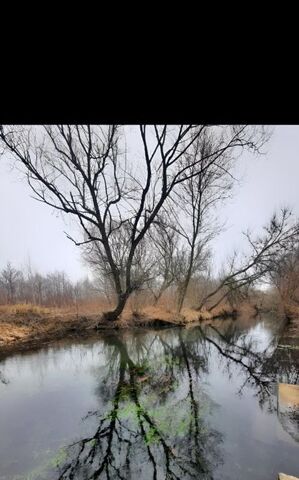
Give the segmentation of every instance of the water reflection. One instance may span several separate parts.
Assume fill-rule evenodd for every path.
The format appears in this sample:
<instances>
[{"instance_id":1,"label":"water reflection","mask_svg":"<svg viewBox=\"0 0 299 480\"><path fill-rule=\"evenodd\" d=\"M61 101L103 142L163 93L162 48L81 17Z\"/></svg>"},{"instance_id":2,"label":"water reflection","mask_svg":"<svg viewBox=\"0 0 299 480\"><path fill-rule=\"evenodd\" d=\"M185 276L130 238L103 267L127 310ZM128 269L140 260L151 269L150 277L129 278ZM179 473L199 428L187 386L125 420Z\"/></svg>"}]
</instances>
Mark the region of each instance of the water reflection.
<instances>
[{"instance_id":1,"label":"water reflection","mask_svg":"<svg viewBox=\"0 0 299 480\"><path fill-rule=\"evenodd\" d=\"M205 359L194 352L192 348L186 348L181 331L175 341L167 341L158 333L148 346L139 336L134 336L132 343L118 336L112 336L106 344L108 361L107 375L99 386L97 393L106 399L109 406L104 415L97 411L88 414L97 417L98 426L93 435L82 439L70 448L69 453L71 459L63 468L59 478L112 478L127 479L132 477L177 479L186 478L212 478L212 469L221 459L218 447L221 441L221 435L210 427L208 421L208 412L211 407L211 401L200 389L196 380L201 368L205 367Z\"/></svg>"},{"instance_id":2,"label":"water reflection","mask_svg":"<svg viewBox=\"0 0 299 480\"><path fill-rule=\"evenodd\" d=\"M105 353L107 360L107 374L97 387L97 395L107 403L105 414L101 411L89 412L89 416L97 417L97 428L92 435L81 439L68 449L69 460L61 470L59 479L82 478L120 478L187 479L192 478L211 479L215 468L222 463L221 448L224 436L209 424L210 415L217 406L203 388L202 376L209 373L210 346L214 347L221 358L222 367L228 377L233 377L236 365L243 382L236 393L241 395L246 386L252 388L262 407L266 405L269 412L277 411L276 382L278 375L294 380L293 373L299 366L289 361L282 362L283 351L277 349L276 336L262 349L257 341L235 323L227 323L220 330L212 325L205 328L198 326L189 331L159 332L148 338L137 334L129 337L111 336L105 343ZM294 424L298 419L294 413L287 418Z\"/></svg>"},{"instance_id":3,"label":"water reflection","mask_svg":"<svg viewBox=\"0 0 299 480\"><path fill-rule=\"evenodd\" d=\"M39 380L39 389L61 402L61 410L56 406L51 442L57 452L57 444L64 447L58 454L31 475L32 479L161 479L212 479L237 478L240 470L244 479L274 479L279 470L285 470L284 465L290 465L293 474L299 474L296 470L298 452L295 442L299 440L298 410L292 409L282 411L277 400L277 382L298 383L299 365L298 349L278 348L280 327L274 328L273 320L256 320L244 325L238 321L215 322L209 326L199 326L189 329L125 332L103 336L100 340L86 341L77 346L66 342L41 354L26 356L31 381L34 374ZM6 394L17 381L12 368L5 371L5 362L0 365L2 383L8 379L11 383L3 385ZM253 470L248 466L250 457L258 459L262 450L264 456ZM19 479L28 477L8 475L11 467L7 466L1 479ZM284 437L275 438L278 420L286 433ZM24 359L16 357L16 371L22 373ZM291 443L287 449L284 443L284 458L278 454L288 435ZM257 424L250 432L249 412ZM238 433L232 435L232 417L235 421ZM36 442L46 437L37 433ZM1 457L1 444L0 440L0 463L5 454ZM266 412L267 416L261 416L258 412ZM73 413L68 414L66 423L66 409ZM70 429L71 416L74 426ZM74 377L70 378L69 372L73 372ZM26 430L24 438L31 432ZM236 398L243 400L237 404ZM233 408L239 416L234 416Z\"/></svg>"},{"instance_id":4,"label":"water reflection","mask_svg":"<svg viewBox=\"0 0 299 480\"><path fill-rule=\"evenodd\" d=\"M0 371L0 382L5 385L6 385L10 382L9 381L5 375L3 374L1 370Z\"/></svg>"}]
</instances>

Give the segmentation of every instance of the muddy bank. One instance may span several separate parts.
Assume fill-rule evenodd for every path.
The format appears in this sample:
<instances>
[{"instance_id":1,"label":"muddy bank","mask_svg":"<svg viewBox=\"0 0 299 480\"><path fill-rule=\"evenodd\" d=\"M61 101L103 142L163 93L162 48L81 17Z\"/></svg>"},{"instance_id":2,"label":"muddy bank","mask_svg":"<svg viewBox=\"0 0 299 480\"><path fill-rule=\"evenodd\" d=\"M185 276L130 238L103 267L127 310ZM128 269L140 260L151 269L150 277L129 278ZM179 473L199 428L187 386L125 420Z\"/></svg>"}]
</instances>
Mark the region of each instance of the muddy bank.
<instances>
[{"instance_id":1,"label":"muddy bank","mask_svg":"<svg viewBox=\"0 0 299 480\"><path fill-rule=\"evenodd\" d=\"M137 328L161 328L185 326L187 322L182 319L174 316L173 320L155 317L151 318L145 315L131 315L131 317L122 319L116 322L104 322L100 314L90 314L86 316L79 316L72 314L64 315L51 316L35 315L10 315L0 319L0 358L8 354L23 350L31 349L42 346L63 338L81 338L93 335L97 332L114 329Z\"/></svg>"},{"instance_id":2,"label":"muddy bank","mask_svg":"<svg viewBox=\"0 0 299 480\"><path fill-rule=\"evenodd\" d=\"M82 315L71 313L60 313L60 314L28 312L9 314L0 314L0 358L14 352L37 348L48 344L56 340L68 338L80 338L87 337L106 330L117 329L156 328L166 328L194 326L199 323L207 323L211 321L240 320L243 316L247 322L257 317L255 312L231 311L220 309L212 314L208 312L200 312L190 309L183 309L182 314L177 314L172 311L149 307L139 313L126 311L120 320L113 322L103 320L101 313ZM292 325L296 332L289 335L299 335L299 318L292 320Z\"/></svg>"},{"instance_id":3,"label":"muddy bank","mask_svg":"<svg viewBox=\"0 0 299 480\"><path fill-rule=\"evenodd\" d=\"M63 338L81 335L79 336L87 335L94 330L95 326L98 321L98 318L75 317L74 315L50 317L46 316L16 316L10 315L9 317L0 319L0 358L9 353L33 348L45 345L53 341Z\"/></svg>"}]
</instances>

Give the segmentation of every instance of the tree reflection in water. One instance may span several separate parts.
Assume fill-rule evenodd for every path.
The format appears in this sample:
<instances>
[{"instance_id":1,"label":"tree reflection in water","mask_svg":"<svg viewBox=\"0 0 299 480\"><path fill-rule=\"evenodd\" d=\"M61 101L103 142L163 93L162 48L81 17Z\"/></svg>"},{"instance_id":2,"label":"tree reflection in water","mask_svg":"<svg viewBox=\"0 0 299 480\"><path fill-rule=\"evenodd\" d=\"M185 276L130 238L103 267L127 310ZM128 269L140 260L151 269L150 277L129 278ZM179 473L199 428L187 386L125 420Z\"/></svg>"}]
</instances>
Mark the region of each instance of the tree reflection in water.
<instances>
[{"instance_id":1,"label":"tree reflection in water","mask_svg":"<svg viewBox=\"0 0 299 480\"><path fill-rule=\"evenodd\" d=\"M267 405L273 412L276 407L273 385L281 367L276 355L274 342L261 352L256 349L253 341L232 323L224 331L211 326L206 328L196 327L191 330L159 331L154 336L132 335L128 339L120 335L113 335L105 340L105 353L108 360L105 375L97 389L97 394L104 402L107 411L89 412L88 417L96 418L97 426L95 432L68 447L68 460L60 471L59 479L125 479L136 478L171 479L213 479L213 469L221 463L221 449L222 435L209 425L209 415L215 406L203 389L201 378L209 369L210 348L215 348L222 359L222 364L229 375L233 374L233 365L237 366L244 379L239 395L247 384L254 389L261 405Z\"/></svg>"},{"instance_id":2,"label":"tree reflection in water","mask_svg":"<svg viewBox=\"0 0 299 480\"><path fill-rule=\"evenodd\" d=\"M281 348L277 343L277 338L274 337L266 349L259 352L256 351L252 342L245 336L240 340L242 336L237 330L236 325L230 324L224 335L211 325L210 329L216 331L219 339L221 339L222 345L214 339L205 334L205 340L213 344L218 351L228 360L225 364L227 370L231 364L240 364L240 369L244 375L244 381L239 391L240 395L247 384L249 384L254 388L255 394L258 398L261 407L266 406L269 412L276 412L279 420L284 429L295 441L299 441L299 411L298 406L289 407L288 409L281 410L278 400L278 383L283 383L297 385L299 380L299 352L298 348Z\"/></svg>"},{"instance_id":3,"label":"tree reflection in water","mask_svg":"<svg viewBox=\"0 0 299 480\"><path fill-rule=\"evenodd\" d=\"M6 377L1 371L0 369L0 382L5 385L8 385L9 384L9 380Z\"/></svg>"},{"instance_id":4,"label":"tree reflection in water","mask_svg":"<svg viewBox=\"0 0 299 480\"><path fill-rule=\"evenodd\" d=\"M157 334L152 345L145 345L136 337L131 349L136 352L137 362L129 353L128 342L118 336L110 337L107 347L109 358L109 366L107 377L98 392L103 397L112 398L108 411L103 415L98 411L88 414L97 417L98 425L94 435L82 439L69 447L70 461L61 469L60 479L81 478L95 479L100 478L117 478L121 479L136 478L170 479L193 478L212 478L212 467L220 462L218 447L221 441L221 435L209 427L206 414L210 406L208 399L199 389L195 379L206 361L185 345L182 335L178 336L179 342L166 343L162 335ZM187 371L187 388L172 398L173 390L180 390L179 384L185 375ZM117 381L112 394L111 387L116 376Z\"/></svg>"}]
</instances>

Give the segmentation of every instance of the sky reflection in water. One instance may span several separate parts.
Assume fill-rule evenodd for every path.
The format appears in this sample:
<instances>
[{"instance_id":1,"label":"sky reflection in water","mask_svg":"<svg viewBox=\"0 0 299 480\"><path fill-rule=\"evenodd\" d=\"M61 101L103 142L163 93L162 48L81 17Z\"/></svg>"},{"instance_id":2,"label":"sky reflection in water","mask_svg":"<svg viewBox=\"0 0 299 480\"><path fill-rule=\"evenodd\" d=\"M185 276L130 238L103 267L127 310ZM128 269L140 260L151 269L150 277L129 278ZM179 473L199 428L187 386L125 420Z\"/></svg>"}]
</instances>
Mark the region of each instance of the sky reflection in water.
<instances>
[{"instance_id":1,"label":"sky reflection in water","mask_svg":"<svg viewBox=\"0 0 299 480\"><path fill-rule=\"evenodd\" d=\"M277 381L298 384L298 350L276 349L279 328L275 327L271 318L255 320L255 325L244 322L220 322L213 327L195 327L187 330L175 329L127 332L99 337L77 343L61 342L47 349L7 358L0 363L0 480L35 479L89 479L93 478L114 479L233 479L237 478L271 480L281 471L299 476L298 412L277 411Z\"/></svg>"}]
</instances>

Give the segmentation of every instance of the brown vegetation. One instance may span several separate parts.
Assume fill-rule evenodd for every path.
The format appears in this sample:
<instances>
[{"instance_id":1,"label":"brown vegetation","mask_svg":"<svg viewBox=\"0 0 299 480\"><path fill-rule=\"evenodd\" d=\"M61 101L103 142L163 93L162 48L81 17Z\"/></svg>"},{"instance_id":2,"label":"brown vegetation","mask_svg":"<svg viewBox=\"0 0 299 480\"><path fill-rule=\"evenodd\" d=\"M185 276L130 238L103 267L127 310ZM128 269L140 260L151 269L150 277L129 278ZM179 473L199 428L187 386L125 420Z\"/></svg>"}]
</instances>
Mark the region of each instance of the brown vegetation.
<instances>
[{"instance_id":1,"label":"brown vegetation","mask_svg":"<svg viewBox=\"0 0 299 480\"><path fill-rule=\"evenodd\" d=\"M200 322L209 322L214 319L221 322L226 318L231 318L233 312L229 304L223 304L217 307L213 313L206 310L198 311L190 307L184 307L179 315L176 311L176 302L165 294L161 301L161 305L157 306L150 304L150 296L143 295L143 306L133 299L125 308L121 317L112 327L110 322L105 321L101 315L107 308L107 302L103 299L80 303L79 305L66 307L43 307L31 304L0 305L0 356L13 351L37 347L62 338L91 335L98 329L149 327L185 326ZM255 309L248 303L242 303L237 311L240 316L252 318L255 314Z\"/></svg>"},{"instance_id":2,"label":"brown vegetation","mask_svg":"<svg viewBox=\"0 0 299 480\"><path fill-rule=\"evenodd\" d=\"M1 306L0 313L0 355L12 350L16 350L20 348L27 348L41 345L50 341L80 332L80 335L94 327L98 319L98 315L77 316L77 314L66 309L46 309L35 306L16 305L12 306Z\"/></svg>"},{"instance_id":3,"label":"brown vegetation","mask_svg":"<svg viewBox=\"0 0 299 480\"><path fill-rule=\"evenodd\" d=\"M177 310L177 288L174 286L165 290L157 300L151 289L145 289L134 292L130 297L120 317L113 325L105 320L103 313L113 306L113 298L109 302L107 297L97 291L93 283L86 281L73 285L62 273L42 278L42 290L33 280L36 275L26 277L20 273L17 278L22 280L21 285L15 282L13 286L14 298L27 300L19 303L0 304L0 349L3 354L19 348L29 348L68 336L79 336L91 334L96 328L105 329L110 328L163 327L172 325L187 326L199 322L222 321L227 318L238 317L252 319L265 311L289 318L289 335L299 337L299 305L294 300L294 287L291 291L292 295L288 297L286 287L282 296L276 285L266 291L247 289L245 294L223 297L212 310L206 307L198 311L196 299L215 287L217 280L206 280L202 277L193 279L188 288L184 305L179 314ZM37 298L37 287L41 293L46 305L33 303L30 299ZM53 285L55 285L55 295L53 295ZM0 300L5 300L4 292ZM284 279L279 279L279 286ZM218 295L223 296L221 290ZM78 296L79 287L81 292Z\"/></svg>"}]
</instances>

